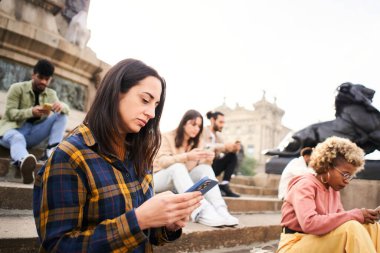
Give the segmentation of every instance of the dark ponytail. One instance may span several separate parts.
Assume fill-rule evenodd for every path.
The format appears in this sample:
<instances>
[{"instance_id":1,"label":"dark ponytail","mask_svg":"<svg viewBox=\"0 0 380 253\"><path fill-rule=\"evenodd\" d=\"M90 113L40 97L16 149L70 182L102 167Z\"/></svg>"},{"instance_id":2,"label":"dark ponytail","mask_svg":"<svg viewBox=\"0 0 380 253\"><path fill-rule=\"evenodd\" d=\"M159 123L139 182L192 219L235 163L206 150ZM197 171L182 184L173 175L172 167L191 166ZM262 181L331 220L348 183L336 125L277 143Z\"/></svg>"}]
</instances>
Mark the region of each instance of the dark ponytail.
<instances>
[{"instance_id":1,"label":"dark ponytail","mask_svg":"<svg viewBox=\"0 0 380 253\"><path fill-rule=\"evenodd\" d=\"M210 111L206 113L206 117L210 120L212 118L216 120L219 115L223 116L225 115L221 112L217 111L212 112L214 111Z\"/></svg>"}]
</instances>

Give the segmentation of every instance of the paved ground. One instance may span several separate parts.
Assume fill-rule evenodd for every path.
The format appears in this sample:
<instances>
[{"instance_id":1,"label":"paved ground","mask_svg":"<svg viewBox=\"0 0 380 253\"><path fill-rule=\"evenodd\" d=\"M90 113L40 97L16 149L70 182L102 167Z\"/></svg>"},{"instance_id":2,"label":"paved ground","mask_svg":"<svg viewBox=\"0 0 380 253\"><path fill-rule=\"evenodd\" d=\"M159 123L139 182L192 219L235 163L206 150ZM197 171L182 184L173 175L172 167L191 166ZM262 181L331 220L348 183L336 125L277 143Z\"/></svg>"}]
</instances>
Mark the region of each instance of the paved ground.
<instances>
[{"instance_id":1,"label":"paved ground","mask_svg":"<svg viewBox=\"0 0 380 253\"><path fill-rule=\"evenodd\" d=\"M225 249L219 249L207 251L203 251L203 253L275 253L276 250L278 245L278 241L276 239L275 241L271 241L264 243L248 245L237 247Z\"/></svg>"},{"instance_id":2,"label":"paved ground","mask_svg":"<svg viewBox=\"0 0 380 253\"><path fill-rule=\"evenodd\" d=\"M240 223L239 225L234 228L237 228L249 227L258 226L262 226L275 225L280 224L280 220L281 218L280 213L276 212L265 212L267 213L245 214L232 214L235 216L239 219ZM184 230L184 233L189 233L195 231L205 231L220 230L220 228L216 228L205 226L201 224L197 223L189 223Z\"/></svg>"}]
</instances>

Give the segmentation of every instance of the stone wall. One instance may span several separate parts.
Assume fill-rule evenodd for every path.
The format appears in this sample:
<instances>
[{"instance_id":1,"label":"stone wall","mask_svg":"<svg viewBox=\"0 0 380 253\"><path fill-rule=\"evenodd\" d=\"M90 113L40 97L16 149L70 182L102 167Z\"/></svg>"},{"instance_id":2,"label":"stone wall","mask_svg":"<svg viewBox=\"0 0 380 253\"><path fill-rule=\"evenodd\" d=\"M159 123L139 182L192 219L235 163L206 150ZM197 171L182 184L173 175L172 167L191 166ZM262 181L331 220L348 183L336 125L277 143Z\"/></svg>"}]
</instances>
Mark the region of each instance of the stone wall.
<instances>
[{"instance_id":1,"label":"stone wall","mask_svg":"<svg viewBox=\"0 0 380 253\"><path fill-rule=\"evenodd\" d=\"M81 111L85 111L87 99L88 88L85 86L59 76L54 76L49 86L51 88L55 90L60 100L70 106L70 108L75 109ZM10 60L0 58L0 91L7 91L11 84L18 82L29 80L31 79L32 67L17 63Z\"/></svg>"},{"instance_id":2,"label":"stone wall","mask_svg":"<svg viewBox=\"0 0 380 253\"><path fill-rule=\"evenodd\" d=\"M346 188L341 191L341 196L344 208L347 210L355 208L363 208L361 207L370 208L375 208L380 205L380 180L369 180L354 179L350 183Z\"/></svg>"},{"instance_id":3,"label":"stone wall","mask_svg":"<svg viewBox=\"0 0 380 253\"><path fill-rule=\"evenodd\" d=\"M0 57L4 71L14 70L11 77L6 77L5 73L1 73L9 80L4 81L2 91L16 79L21 80L29 79L31 74L27 72L38 60L43 58L48 59L55 65L56 69L54 77L57 83L51 85L57 89L58 93L63 92L63 100L70 103L72 107L82 111L86 111L93 100L96 90L96 85L110 67L107 63L97 59L96 55L89 47L81 48L69 42L54 28L47 26L56 23L54 14L34 3L27 1L18 0L18 1L4 0L0 2ZM37 1L31 1L44 4L58 6L63 1L48 1L41 0ZM21 11L17 9L17 5L20 5ZM36 19L32 19L33 15Z\"/></svg>"}]
</instances>

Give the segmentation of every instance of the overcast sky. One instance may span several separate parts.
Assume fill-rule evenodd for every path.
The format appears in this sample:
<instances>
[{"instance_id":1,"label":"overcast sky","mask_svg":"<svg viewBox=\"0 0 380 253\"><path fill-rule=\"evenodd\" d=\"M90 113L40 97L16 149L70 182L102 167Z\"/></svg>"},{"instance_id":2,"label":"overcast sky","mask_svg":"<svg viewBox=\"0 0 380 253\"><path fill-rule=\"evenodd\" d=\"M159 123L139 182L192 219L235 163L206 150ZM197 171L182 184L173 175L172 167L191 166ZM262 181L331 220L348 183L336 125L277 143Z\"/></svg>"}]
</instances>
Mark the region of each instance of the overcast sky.
<instances>
[{"instance_id":1,"label":"overcast sky","mask_svg":"<svg viewBox=\"0 0 380 253\"><path fill-rule=\"evenodd\" d=\"M91 31L91 38L88 45L96 54L98 58L112 65L125 58L136 58L155 68L167 80L167 97L161 125L163 131L170 130L176 127L185 111L189 109L197 109L204 115L209 110L221 105L225 101L232 109L237 104L253 110L252 104L260 100L265 89L268 101L274 102L275 97L278 106L284 110L283 124L296 131L313 123L334 119L334 99L336 87L346 81L363 84L376 90L374 105L380 109L380 1L374 0L259 0L231 0L227 1L219 0L154 0L150 1L138 0L133 1L125 0L91 0L88 19L88 27Z\"/></svg>"}]
</instances>

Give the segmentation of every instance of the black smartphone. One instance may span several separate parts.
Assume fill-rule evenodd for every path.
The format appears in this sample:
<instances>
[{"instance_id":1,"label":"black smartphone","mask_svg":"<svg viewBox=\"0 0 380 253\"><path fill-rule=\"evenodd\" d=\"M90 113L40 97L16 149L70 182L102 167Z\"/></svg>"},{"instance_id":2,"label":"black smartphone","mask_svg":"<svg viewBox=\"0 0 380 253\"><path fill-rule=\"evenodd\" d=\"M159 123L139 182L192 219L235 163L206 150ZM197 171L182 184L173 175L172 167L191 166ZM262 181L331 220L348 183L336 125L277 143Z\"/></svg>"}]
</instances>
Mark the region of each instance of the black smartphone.
<instances>
[{"instance_id":1,"label":"black smartphone","mask_svg":"<svg viewBox=\"0 0 380 253\"><path fill-rule=\"evenodd\" d=\"M206 193L216 185L218 184L218 182L214 180L210 179L206 176L207 177L202 178L186 191L187 192L200 191L202 194L203 195Z\"/></svg>"}]
</instances>

